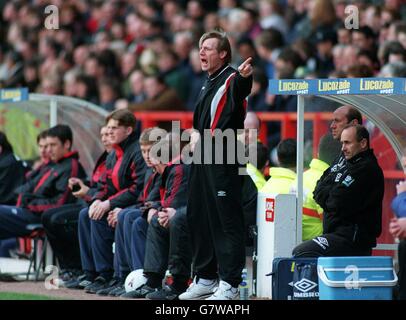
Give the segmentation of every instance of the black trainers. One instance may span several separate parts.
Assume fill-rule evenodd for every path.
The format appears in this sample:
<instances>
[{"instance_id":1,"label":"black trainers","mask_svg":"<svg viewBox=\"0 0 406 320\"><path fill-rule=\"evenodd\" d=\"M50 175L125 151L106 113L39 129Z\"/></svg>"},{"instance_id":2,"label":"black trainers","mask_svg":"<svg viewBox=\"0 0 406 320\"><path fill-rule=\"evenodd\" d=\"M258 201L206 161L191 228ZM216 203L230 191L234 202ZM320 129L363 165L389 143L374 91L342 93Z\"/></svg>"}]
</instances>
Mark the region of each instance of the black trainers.
<instances>
[{"instance_id":1,"label":"black trainers","mask_svg":"<svg viewBox=\"0 0 406 320\"><path fill-rule=\"evenodd\" d=\"M71 289L79 289L81 290L88 286L92 284L94 280L93 278L89 278L86 274L82 274L76 278L70 280L63 284L65 285L62 285L66 288Z\"/></svg>"},{"instance_id":2,"label":"black trainers","mask_svg":"<svg viewBox=\"0 0 406 320\"><path fill-rule=\"evenodd\" d=\"M169 285L165 285L164 288L158 290L150 293L146 295L146 298L152 300L178 300L178 296L185 291L177 291L176 289Z\"/></svg>"},{"instance_id":3,"label":"black trainers","mask_svg":"<svg viewBox=\"0 0 406 320\"><path fill-rule=\"evenodd\" d=\"M106 296L110 294L110 292L118 288L121 288L123 285L124 284L122 280L120 279L114 278L108 283L108 287L101 289L96 292L97 295Z\"/></svg>"},{"instance_id":4,"label":"black trainers","mask_svg":"<svg viewBox=\"0 0 406 320\"><path fill-rule=\"evenodd\" d=\"M104 289L108 287L111 279L107 279L101 276L98 276L92 284L88 286L84 289L86 293L90 293L93 294L102 289Z\"/></svg>"},{"instance_id":5,"label":"black trainers","mask_svg":"<svg viewBox=\"0 0 406 320\"><path fill-rule=\"evenodd\" d=\"M134 298L132 299L139 298L145 298L147 294L151 293L155 291L158 291L158 288L152 288L144 284L139 288L135 290L128 292L120 296L120 297L125 298Z\"/></svg>"},{"instance_id":6,"label":"black trainers","mask_svg":"<svg viewBox=\"0 0 406 320\"><path fill-rule=\"evenodd\" d=\"M126 293L125 287L123 283L121 286L119 286L111 291L109 292L108 296L118 297Z\"/></svg>"},{"instance_id":7,"label":"black trainers","mask_svg":"<svg viewBox=\"0 0 406 320\"><path fill-rule=\"evenodd\" d=\"M59 275L60 282L61 280L61 285L63 286L70 281L77 279L81 274L81 272L80 270L72 269L62 269Z\"/></svg>"}]
</instances>

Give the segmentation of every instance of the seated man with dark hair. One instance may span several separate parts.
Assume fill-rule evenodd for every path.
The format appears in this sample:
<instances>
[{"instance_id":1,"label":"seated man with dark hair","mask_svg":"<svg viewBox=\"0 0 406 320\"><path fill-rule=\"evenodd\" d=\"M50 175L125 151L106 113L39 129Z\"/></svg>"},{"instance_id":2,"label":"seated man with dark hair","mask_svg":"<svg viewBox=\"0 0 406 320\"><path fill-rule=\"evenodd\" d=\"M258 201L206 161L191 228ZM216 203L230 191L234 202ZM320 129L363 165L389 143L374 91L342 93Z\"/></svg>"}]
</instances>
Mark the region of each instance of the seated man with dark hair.
<instances>
[{"instance_id":1,"label":"seated man with dark hair","mask_svg":"<svg viewBox=\"0 0 406 320\"><path fill-rule=\"evenodd\" d=\"M90 201L92 194L97 191L96 186L98 181L104 177L106 173L105 162L108 154L112 148L109 139L106 127L102 127L100 132L101 140L105 150L98 159L94 168L89 186L85 185L82 179L75 177L70 178L68 182L69 189L72 190L72 195L79 199L74 203L66 204L60 207L48 210L42 215L41 219L49 241L58 260L60 269L61 279L64 285L81 270L81 266L78 233L78 218L80 210L87 206L87 201Z\"/></svg>"},{"instance_id":2,"label":"seated man with dark hair","mask_svg":"<svg viewBox=\"0 0 406 320\"><path fill-rule=\"evenodd\" d=\"M20 187L15 190L19 194L17 206L10 206L0 205L0 239L29 235L31 231L27 230L26 225L34 223L41 223L41 216L44 211L61 206L66 203L71 203L76 200L72 195L68 187L68 178L75 177L85 178L86 174L78 160L78 153L75 151L71 151L73 138L71 128L66 125L58 125L48 130L46 139L48 151L51 163L41 170L41 174L39 174Z\"/></svg>"}]
</instances>

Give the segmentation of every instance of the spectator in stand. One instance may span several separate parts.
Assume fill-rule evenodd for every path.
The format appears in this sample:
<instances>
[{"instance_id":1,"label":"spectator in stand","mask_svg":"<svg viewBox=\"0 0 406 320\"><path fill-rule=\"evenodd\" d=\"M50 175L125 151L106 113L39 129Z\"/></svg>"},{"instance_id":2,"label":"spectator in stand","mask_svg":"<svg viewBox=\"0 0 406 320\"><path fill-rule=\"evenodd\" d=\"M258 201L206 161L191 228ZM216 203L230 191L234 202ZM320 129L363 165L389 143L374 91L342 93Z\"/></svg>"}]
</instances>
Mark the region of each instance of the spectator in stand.
<instances>
[{"instance_id":1,"label":"spectator in stand","mask_svg":"<svg viewBox=\"0 0 406 320\"><path fill-rule=\"evenodd\" d=\"M196 101L200 93L206 79L205 73L201 70L200 61L199 50L195 48L191 50L189 59L190 63L190 67L187 73L187 77L189 80L189 91L186 105L188 111L194 111Z\"/></svg>"},{"instance_id":2,"label":"spectator in stand","mask_svg":"<svg viewBox=\"0 0 406 320\"><path fill-rule=\"evenodd\" d=\"M24 64L23 76L24 78L23 85L28 88L29 92L36 92L37 89L39 85L38 65L35 61L32 60L28 61Z\"/></svg>"},{"instance_id":3,"label":"spectator in stand","mask_svg":"<svg viewBox=\"0 0 406 320\"><path fill-rule=\"evenodd\" d=\"M268 79L272 79L276 77L275 74L275 64L278 57L284 44L283 36L280 31L274 28L269 28L269 29L262 31L255 40L255 45L259 56L265 63L265 69Z\"/></svg>"},{"instance_id":4,"label":"spectator in stand","mask_svg":"<svg viewBox=\"0 0 406 320\"><path fill-rule=\"evenodd\" d=\"M0 87L15 87L23 81L23 63L21 55L15 51L9 51L5 56L4 62L4 66L3 75L0 75Z\"/></svg>"},{"instance_id":5,"label":"spectator in stand","mask_svg":"<svg viewBox=\"0 0 406 320\"><path fill-rule=\"evenodd\" d=\"M352 34L352 44L356 46L359 50L364 50L374 52L376 51L376 36L372 29L370 27L366 26L362 26L358 29L353 29Z\"/></svg>"},{"instance_id":6,"label":"spectator in stand","mask_svg":"<svg viewBox=\"0 0 406 320\"><path fill-rule=\"evenodd\" d=\"M130 93L127 99L129 103L138 103L142 102L146 99L145 95L144 86L144 75L141 70L136 69L130 74L129 81L130 89Z\"/></svg>"},{"instance_id":7,"label":"spectator in stand","mask_svg":"<svg viewBox=\"0 0 406 320\"><path fill-rule=\"evenodd\" d=\"M128 105L128 109L131 111L135 111L170 110L184 110L184 105L178 96L175 90L167 86L162 76L158 75L152 75L145 78L144 83L144 88L147 98L145 101L138 103Z\"/></svg>"},{"instance_id":8,"label":"spectator in stand","mask_svg":"<svg viewBox=\"0 0 406 320\"><path fill-rule=\"evenodd\" d=\"M384 65L381 70L379 74L379 76L384 77L406 77L406 63L404 62L397 62L393 63L389 63Z\"/></svg>"},{"instance_id":9,"label":"spectator in stand","mask_svg":"<svg viewBox=\"0 0 406 320\"><path fill-rule=\"evenodd\" d=\"M321 78L326 78L330 72L334 70L335 68L333 60L333 47L336 42L336 34L335 30L331 29L324 28L316 29L314 36L317 49L316 62L316 71Z\"/></svg>"},{"instance_id":10,"label":"spectator in stand","mask_svg":"<svg viewBox=\"0 0 406 320\"><path fill-rule=\"evenodd\" d=\"M117 99L121 96L119 83L113 79L109 79L105 78L100 81L98 86L99 98L99 103L100 107L107 111L112 111L114 110Z\"/></svg>"},{"instance_id":11,"label":"spectator in stand","mask_svg":"<svg viewBox=\"0 0 406 320\"><path fill-rule=\"evenodd\" d=\"M338 22L335 8L332 0L312 0L304 3L305 6L307 4L308 15L304 15L303 19L297 21L293 28L295 33L294 38L300 37L305 38L309 38L314 31L319 27L328 28L334 28Z\"/></svg>"},{"instance_id":12,"label":"spectator in stand","mask_svg":"<svg viewBox=\"0 0 406 320\"><path fill-rule=\"evenodd\" d=\"M76 91L75 97L85 100L89 102L96 103L98 102L98 98L97 85L96 78L89 76L82 74L84 75L78 75L76 78L76 84L75 93Z\"/></svg>"},{"instance_id":13,"label":"spectator in stand","mask_svg":"<svg viewBox=\"0 0 406 320\"><path fill-rule=\"evenodd\" d=\"M347 78L360 78L373 77L374 75L373 70L369 67L366 65L359 64L351 66L350 66L347 71Z\"/></svg>"},{"instance_id":14,"label":"spectator in stand","mask_svg":"<svg viewBox=\"0 0 406 320\"><path fill-rule=\"evenodd\" d=\"M265 73L259 68L254 68L253 75L253 83L251 93L248 99L248 105L247 110L256 112L263 111L268 111L269 107L267 103L266 98L268 87L268 80Z\"/></svg>"},{"instance_id":15,"label":"spectator in stand","mask_svg":"<svg viewBox=\"0 0 406 320\"><path fill-rule=\"evenodd\" d=\"M71 128L65 125L58 125L48 130L46 139L50 158L52 165L47 165L40 171L41 173L32 178L26 183L15 190L19 195L18 197L17 206L12 206L0 205L0 239L29 235L31 231L26 229L26 226L31 223L41 223L41 214L45 214L47 210L61 206L66 203L70 203L74 202L74 198L71 194L68 188L68 182L69 178L74 177L85 178L85 173L79 161L77 152L71 151L73 138Z\"/></svg>"},{"instance_id":16,"label":"spectator in stand","mask_svg":"<svg viewBox=\"0 0 406 320\"><path fill-rule=\"evenodd\" d=\"M253 40L247 37L241 37L243 38L239 38L236 44L236 48L238 52L240 58L237 62L238 65L250 57L252 57L253 62L253 66L259 68L265 68L265 64L263 60L260 58L258 54Z\"/></svg>"},{"instance_id":17,"label":"spectator in stand","mask_svg":"<svg viewBox=\"0 0 406 320\"><path fill-rule=\"evenodd\" d=\"M188 87L188 83L187 79L185 75L185 69L181 68L179 59L176 53L172 49L167 49L166 51L159 54L158 59L158 65L159 71L163 77L167 85L172 88L176 91L178 97L185 101L187 97Z\"/></svg>"}]
</instances>

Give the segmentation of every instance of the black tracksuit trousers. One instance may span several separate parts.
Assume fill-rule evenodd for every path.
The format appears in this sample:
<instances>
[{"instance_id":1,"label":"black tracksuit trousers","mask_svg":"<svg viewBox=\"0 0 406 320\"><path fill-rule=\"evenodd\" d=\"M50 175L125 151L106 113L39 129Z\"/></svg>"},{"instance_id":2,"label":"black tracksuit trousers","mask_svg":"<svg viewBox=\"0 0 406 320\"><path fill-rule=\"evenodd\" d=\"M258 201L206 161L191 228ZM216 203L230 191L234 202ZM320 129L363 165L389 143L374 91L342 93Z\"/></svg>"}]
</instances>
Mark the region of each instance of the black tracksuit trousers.
<instances>
[{"instance_id":1,"label":"black tracksuit trousers","mask_svg":"<svg viewBox=\"0 0 406 320\"><path fill-rule=\"evenodd\" d=\"M214 164L208 165L192 164L189 186L189 195L187 209L188 221L190 229L192 243L194 270L197 277L207 279L215 279L219 278L236 288L241 281L241 271L245 264L244 220L242 204L241 186L242 180L238 173L238 165L220 165Z\"/></svg>"},{"instance_id":2,"label":"black tracksuit trousers","mask_svg":"<svg viewBox=\"0 0 406 320\"><path fill-rule=\"evenodd\" d=\"M55 255L59 262L61 269L81 269L80 251L79 246L78 231L78 219L80 210L85 206L82 204L67 204L60 207L48 210L43 213L41 217L47 236Z\"/></svg>"},{"instance_id":3,"label":"black tracksuit trousers","mask_svg":"<svg viewBox=\"0 0 406 320\"><path fill-rule=\"evenodd\" d=\"M170 221L168 229L160 225L156 216L153 217L148 228L145 253L144 270L145 274L152 273L158 274L163 279L168 268L173 277L177 279L185 279L185 285L191 274L191 252L189 234L186 217L186 209L181 207Z\"/></svg>"}]
</instances>

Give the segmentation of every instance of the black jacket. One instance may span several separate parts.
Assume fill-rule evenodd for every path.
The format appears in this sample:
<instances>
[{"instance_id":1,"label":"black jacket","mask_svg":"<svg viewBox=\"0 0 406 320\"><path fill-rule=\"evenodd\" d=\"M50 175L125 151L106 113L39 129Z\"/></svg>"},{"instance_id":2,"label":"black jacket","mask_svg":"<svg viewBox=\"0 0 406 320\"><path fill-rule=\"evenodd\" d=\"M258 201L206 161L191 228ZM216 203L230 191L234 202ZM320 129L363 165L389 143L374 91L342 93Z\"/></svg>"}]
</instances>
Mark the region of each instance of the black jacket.
<instances>
[{"instance_id":1,"label":"black jacket","mask_svg":"<svg viewBox=\"0 0 406 320\"><path fill-rule=\"evenodd\" d=\"M148 202L158 201L160 198L160 191L159 193L161 182L161 175L157 172L155 171L151 168L147 168L146 171L144 179L144 188L142 192L139 196L138 201L141 204Z\"/></svg>"},{"instance_id":2,"label":"black jacket","mask_svg":"<svg viewBox=\"0 0 406 320\"><path fill-rule=\"evenodd\" d=\"M228 65L225 65L207 78L202 88L196 104L193 120L193 125L194 129L198 130L202 138L206 129L214 130L219 129L223 131L227 129L232 130L236 133L236 129L243 129L246 112L247 102L246 98L250 93L252 85L252 77L246 78L242 77L235 69ZM227 144L223 144L223 156L227 156ZM201 153L203 157L205 148L201 148ZM213 156L216 151L213 148ZM235 134L235 141L237 135Z\"/></svg>"},{"instance_id":3,"label":"black jacket","mask_svg":"<svg viewBox=\"0 0 406 320\"><path fill-rule=\"evenodd\" d=\"M13 191L18 187L22 185L25 181L25 174L28 169L27 166L24 166L24 162L19 160L15 157L13 153L9 152L4 152L0 154L0 204L9 205L15 205L17 200L17 195Z\"/></svg>"},{"instance_id":4,"label":"black jacket","mask_svg":"<svg viewBox=\"0 0 406 320\"><path fill-rule=\"evenodd\" d=\"M110 208L113 209L117 207L124 208L136 204L138 198L143 189L143 185L146 165L142 157L140 147L134 132L118 145L115 145L114 148L107 157L106 162L106 179L98 183L98 190L93 197L92 201L99 199L103 201L108 199L110 202Z\"/></svg>"},{"instance_id":5,"label":"black jacket","mask_svg":"<svg viewBox=\"0 0 406 320\"><path fill-rule=\"evenodd\" d=\"M106 160L108 155L107 151L104 151L98 159L92 173L91 182L90 180L89 187L90 187L87 193L83 199L87 202L91 202L94 196L98 191L98 183L105 183L106 179Z\"/></svg>"},{"instance_id":6,"label":"black jacket","mask_svg":"<svg viewBox=\"0 0 406 320\"><path fill-rule=\"evenodd\" d=\"M187 191L188 181L189 177L190 165L180 164L175 164L169 163L162 174L161 178L161 182L159 188L160 200L153 203L153 207L157 209L161 207L167 208L171 207L176 209L183 206L186 206L187 202Z\"/></svg>"},{"instance_id":7,"label":"black jacket","mask_svg":"<svg viewBox=\"0 0 406 320\"><path fill-rule=\"evenodd\" d=\"M337 164L327 169L318 182L314 192L314 197L317 203L324 209L323 228L323 233L336 233L341 235L352 241L361 248L373 248L376 244L376 239L381 234L382 222L382 203L384 192L384 178L382 170L379 165L372 149L370 149L358 154L349 160L342 162L342 166Z\"/></svg>"},{"instance_id":8,"label":"black jacket","mask_svg":"<svg viewBox=\"0 0 406 320\"><path fill-rule=\"evenodd\" d=\"M76 202L76 198L72 196L70 189L68 187L68 180L72 177L77 177L82 179L86 179L86 174L82 166L79 161L78 152L74 151L68 153L56 163L51 162L40 169L40 174L35 175L34 179L30 180L22 186L16 189L19 196L17 205L21 207L26 208L34 212L41 213L46 210L62 206L63 204Z\"/></svg>"}]
</instances>

